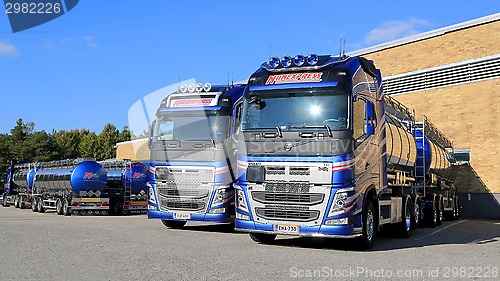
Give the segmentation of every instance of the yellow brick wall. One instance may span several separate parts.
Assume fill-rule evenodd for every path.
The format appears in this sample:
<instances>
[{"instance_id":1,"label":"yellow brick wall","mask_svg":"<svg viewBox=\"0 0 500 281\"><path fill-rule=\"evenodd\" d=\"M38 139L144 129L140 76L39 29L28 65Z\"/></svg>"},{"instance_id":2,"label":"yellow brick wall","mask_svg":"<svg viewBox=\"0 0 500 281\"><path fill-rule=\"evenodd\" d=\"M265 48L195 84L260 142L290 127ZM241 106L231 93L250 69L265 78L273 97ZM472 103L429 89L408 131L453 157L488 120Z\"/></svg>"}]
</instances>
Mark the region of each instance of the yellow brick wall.
<instances>
[{"instance_id":1,"label":"yellow brick wall","mask_svg":"<svg viewBox=\"0 0 500 281\"><path fill-rule=\"evenodd\" d=\"M459 30L439 36L395 47L364 55L367 58L373 60L376 64L377 68L381 69L383 76L389 76L442 65L458 62L500 53L500 21L497 21Z\"/></svg>"},{"instance_id":2,"label":"yellow brick wall","mask_svg":"<svg viewBox=\"0 0 500 281\"><path fill-rule=\"evenodd\" d=\"M127 159L141 161L150 160L150 151L148 146L147 139L139 139L134 141L119 143L116 146L116 159Z\"/></svg>"}]
</instances>

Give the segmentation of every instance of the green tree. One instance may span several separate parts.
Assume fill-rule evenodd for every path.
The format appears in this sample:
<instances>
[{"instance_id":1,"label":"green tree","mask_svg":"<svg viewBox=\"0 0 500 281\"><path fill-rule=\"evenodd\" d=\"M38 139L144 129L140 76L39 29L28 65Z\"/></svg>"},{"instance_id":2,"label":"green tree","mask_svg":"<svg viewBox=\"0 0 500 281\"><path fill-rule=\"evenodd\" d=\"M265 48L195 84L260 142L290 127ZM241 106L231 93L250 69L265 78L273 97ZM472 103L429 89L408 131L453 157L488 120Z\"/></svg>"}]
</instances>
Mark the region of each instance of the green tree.
<instances>
[{"instance_id":1,"label":"green tree","mask_svg":"<svg viewBox=\"0 0 500 281\"><path fill-rule=\"evenodd\" d=\"M77 129L74 129L69 131L64 130L60 130L52 133L54 141L57 145L58 149L61 159L71 159L80 157L79 145L81 141L82 137L81 131Z\"/></svg>"},{"instance_id":2,"label":"green tree","mask_svg":"<svg viewBox=\"0 0 500 281\"><path fill-rule=\"evenodd\" d=\"M79 157L92 158L97 159L98 157L98 152L97 154L98 146L98 137L94 132L90 132L87 130L82 130L80 134L81 139L78 148Z\"/></svg>"},{"instance_id":3,"label":"green tree","mask_svg":"<svg viewBox=\"0 0 500 281\"><path fill-rule=\"evenodd\" d=\"M49 134L42 130L43 131L34 132L28 136L24 143L26 154L29 155L29 160L38 162L43 161L49 161L56 160L60 159L60 149L57 144L54 140L53 136Z\"/></svg>"}]
</instances>

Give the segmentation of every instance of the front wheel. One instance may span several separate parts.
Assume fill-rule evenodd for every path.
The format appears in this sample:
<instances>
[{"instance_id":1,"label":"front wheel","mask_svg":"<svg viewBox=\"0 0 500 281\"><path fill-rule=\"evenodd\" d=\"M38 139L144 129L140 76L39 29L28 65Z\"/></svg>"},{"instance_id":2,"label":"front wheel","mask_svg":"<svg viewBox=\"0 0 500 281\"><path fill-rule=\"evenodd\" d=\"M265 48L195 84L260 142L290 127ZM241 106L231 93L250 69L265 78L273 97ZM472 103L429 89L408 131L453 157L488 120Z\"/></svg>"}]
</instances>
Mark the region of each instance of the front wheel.
<instances>
[{"instance_id":1,"label":"front wheel","mask_svg":"<svg viewBox=\"0 0 500 281\"><path fill-rule=\"evenodd\" d=\"M363 228L362 235L359 239L360 246L364 249L369 249L373 247L377 228L377 218L374 204L370 199L366 204L365 208L363 212Z\"/></svg>"},{"instance_id":2,"label":"front wheel","mask_svg":"<svg viewBox=\"0 0 500 281\"><path fill-rule=\"evenodd\" d=\"M409 238L412 231L412 221L415 215L411 213L414 212L414 208L411 200L409 196L405 195L402 199L402 220L397 226L401 237L405 238Z\"/></svg>"},{"instance_id":3,"label":"front wheel","mask_svg":"<svg viewBox=\"0 0 500 281\"><path fill-rule=\"evenodd\" d=\"M182 229L187 222L186 221L182 221L166 220L162 220L162 222L166 227L176 229Z\"/></svg>"},{"instance_id":4,"label":"front wheel","mask_svg":"<svg viewBox=\"0 0 500 281\"><path fill-rule=\"evenodd\" d=\"M277 235L275 234L256 233L249 233L250 236L253 241L264 244L268 244L272 243L275 239Z\"/></svg>"}]
</instances>

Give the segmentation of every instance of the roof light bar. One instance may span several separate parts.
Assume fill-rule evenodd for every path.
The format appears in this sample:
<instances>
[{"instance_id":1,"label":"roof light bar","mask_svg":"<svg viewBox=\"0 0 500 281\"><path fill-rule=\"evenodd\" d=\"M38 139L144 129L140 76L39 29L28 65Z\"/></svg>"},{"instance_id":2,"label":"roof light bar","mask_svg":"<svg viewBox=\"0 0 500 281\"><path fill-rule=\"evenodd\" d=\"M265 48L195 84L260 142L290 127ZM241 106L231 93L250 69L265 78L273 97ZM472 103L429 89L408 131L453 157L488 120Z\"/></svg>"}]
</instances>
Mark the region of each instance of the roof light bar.
<instances>
[{"instance_id":1,"label":"roof light bar","mask_svg":"<svg viewBox=\"0 0 500 281\"><path fill-rule=\"evenodd\" d=\"M181 84L178 91L182 93L188 93L186 92L192 93L196 92L199 93L205 91L205 92L209 92L210 91L212 87L211 83L207 83L209 82L202 84L203 83L191 84Z\"/></svg>"}]
</instances>

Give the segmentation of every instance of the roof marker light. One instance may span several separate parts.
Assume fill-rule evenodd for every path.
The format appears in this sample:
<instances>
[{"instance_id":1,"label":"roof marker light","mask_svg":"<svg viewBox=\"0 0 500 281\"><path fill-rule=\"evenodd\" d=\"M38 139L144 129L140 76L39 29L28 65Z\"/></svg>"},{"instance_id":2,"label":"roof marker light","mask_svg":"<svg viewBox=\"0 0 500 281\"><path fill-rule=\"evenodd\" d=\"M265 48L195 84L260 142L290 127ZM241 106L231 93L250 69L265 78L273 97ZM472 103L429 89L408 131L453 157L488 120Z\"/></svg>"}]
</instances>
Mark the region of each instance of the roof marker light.
<instances>
[{"instance_id":1,"label":"roof marker light","mask_svg":"<svg viewBox=\"0 0 500 281\"><path fill-rule=\"evenodd\" d=\"M284 56L281 61L281 64L285 67L290 67L292 63L292 58L289 56Z\"/></svg>"},{"instance_id":2,"label":"roof marker light","mask_svg":"<svg viewBox=\"0 0 500 281\"><path fill-rule=\"evenodd\" d=\"M187 84L183 84L179 87L179 91L182 93L186 93L188 88Z\"/></svg>"},{"instance_id":3,"label":"roof marker light","mask_svg":"<svg viewBox=\"0 0 500 281\"><path fill-rule=\"evenodd\" d=\"M268 63L269 67L273 68L273 69L278 67L280 63L280 61L278 57L271 57L271 58Z\"/></svg>"},{"instance_id":4,"label":"roof marker light","mask_svg":"<svg viewBox=\"0 0 500 281\"><path fill-rule=\"evenodd\" d=\"M187 88L190 93L193 93L194 92L196 87L195 84L189 84Z\"/></svg>"},{"instance_id":5,"label":"roof marker light","mask_svg":"<svg viewBox=\"0 0 500 281\"><path fill-rule=\"evenodd\" d=\"M203 91L203 84L201 83L197 83L195 87L197 92L198 92L198 93Z\"/></svg>"},{"instance_id":6,"label":"roof marker light","mask_svg":"<svg viewBox=\"0 0 500 281\"><path fill-rule=\"evenodd\" d=\"M212 86L211 84L207 82L208 83L206 83L203 85L203 89L207 92L209 92L210 91Z\"/></svg>"},{"instance_id":7,"label":"roof marker light","mask_svg":"<svg viewBox=\"0 0 500 281\"><path fill-rule=\"evenodd\" d=\"M298 67L302 66L305 62L305 57L302 55L298 55L294 57L293 61L294 65L298 66Z\"/></svg>"},{"instance_id":8,"label":"roof marker light","mask_svg":"<svg viewBox=\"0 0 500 281\"><path fill-rule=\"evenodd\" d=\"M316 54L312 54L308 56L308 64L312 66L317 64L319 60L318 56Z\"/></svg>"}]
</instances>

